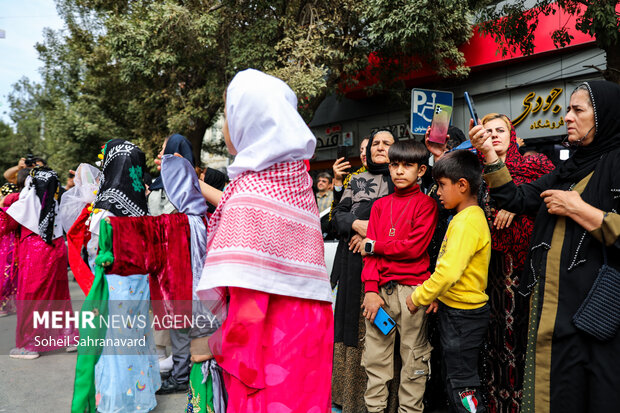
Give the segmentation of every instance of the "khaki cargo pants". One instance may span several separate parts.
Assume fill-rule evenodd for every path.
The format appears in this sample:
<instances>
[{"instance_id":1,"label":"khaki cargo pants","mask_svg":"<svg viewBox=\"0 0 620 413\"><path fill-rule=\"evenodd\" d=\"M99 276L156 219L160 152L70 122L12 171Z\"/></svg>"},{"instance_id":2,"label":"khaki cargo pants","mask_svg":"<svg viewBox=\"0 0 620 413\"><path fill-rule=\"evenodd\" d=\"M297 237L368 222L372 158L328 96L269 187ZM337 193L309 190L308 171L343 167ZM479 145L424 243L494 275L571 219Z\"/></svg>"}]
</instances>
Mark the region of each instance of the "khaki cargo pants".
<instances>
[{"instance_id":1,"label":"khaki cargo pants","mask_svg":"<svg viewBox=\"0 0 620 413\"><path fill-rule=\"evenodd\" d=\"M398 412L423 412L423 397L428 376L430 372L430 355L432 348L427 338L427 330L425 308L421 308L416 314L412 315L408 310L406 304L406 297L412 294L416 287L391 283L393 284L380 287L380 295L385 302L383 308L396 323L400 338L400 355L403 362L401 373L401 382L399 388L399 407ZM387 382L393 378L395 331L386 336L373 324L366 320L366 329L365 344L362 356L362 362L368 377L367 388L364 396L366 405L369 412L383 412L387 406L388 394Z\"/></svg>"}]
</instances>

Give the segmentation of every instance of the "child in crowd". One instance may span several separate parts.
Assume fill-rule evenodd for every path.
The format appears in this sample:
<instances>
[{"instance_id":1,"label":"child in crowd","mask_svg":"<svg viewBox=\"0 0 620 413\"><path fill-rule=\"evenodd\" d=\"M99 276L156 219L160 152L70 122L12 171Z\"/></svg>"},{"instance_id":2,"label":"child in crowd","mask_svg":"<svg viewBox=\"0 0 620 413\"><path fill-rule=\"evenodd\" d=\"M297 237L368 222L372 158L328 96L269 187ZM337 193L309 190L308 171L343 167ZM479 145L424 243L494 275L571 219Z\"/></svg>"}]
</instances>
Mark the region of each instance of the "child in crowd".
<instances>
[{"instance_id":1,"label":"child in crowd","mask_svg":"<svg viewBox=\"0 0 620 413\"><path fill-rule=\"evenodd\" d=\"M438 194L444 207L448 209L456 209L457 213L451 221L443 241L434 274L407 298L407 306L414 315L420 306L430 305L433 311L439 310L439 330L442 349L443 371L452 412L485 412L479 393L478 355L488 327L489 315L488 297L485 292L491 251L490 233L483 210L478 205L477 196L481 181L481 167L476 155L466 150L458 150L444 156L434 167L433 175L438 185Z\"/></svg>"},{"instance_id":2,"label":"child in crowd","mask_svg":"<svg viewBox=\"0 0 620 413\"><path fill-rule=\"evenodd\" d=\"M382 307L393 319L400 334L400 354L403 361L399 391L399 412L423 412L423 398L429 367L431 347L428 342L426 331L426 314L422 312L413 315L406 311L406 298L423 282L429 278L429 257L427 249L437 222L437 206L434 200L421 192L418 182L426 171L429 153L421 142L404 141L396 143L389 148L389 169L395 192L376 201L372 208L366 238L363 243L364 268L361 275L365 288L365 295L362 307L366 322L365 346L363 351L362 362L368 376L365 403L369 412L382 412L386 409L388 400L388 382L393 379L395 333L384 335L373 323L378 311Z\"/></svg>"}]
</instances>

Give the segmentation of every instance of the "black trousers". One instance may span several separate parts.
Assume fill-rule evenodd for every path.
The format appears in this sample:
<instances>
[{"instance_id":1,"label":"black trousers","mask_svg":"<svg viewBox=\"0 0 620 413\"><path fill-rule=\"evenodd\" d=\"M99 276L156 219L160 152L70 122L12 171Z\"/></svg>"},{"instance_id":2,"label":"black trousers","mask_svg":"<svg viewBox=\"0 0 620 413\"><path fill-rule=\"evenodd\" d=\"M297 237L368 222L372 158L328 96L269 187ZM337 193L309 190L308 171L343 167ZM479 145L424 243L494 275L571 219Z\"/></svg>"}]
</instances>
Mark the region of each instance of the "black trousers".
<instances>
[{"instance_id":1,"label":"black trousers","mask_svg":"<svg viewBox=\"0 0 620 413\"><path fill-rule=\"evenodd\" d=\"M442 372L452 412L466 413L475 412L481 413L486 411L480 392L480 380L478 370L479 351L487 332L489 320L489 305L487 304L480 308L471 310L455 309L440 302L438 311L439 319L439 331L442 350Z\"/></svg>"}]
</instances>

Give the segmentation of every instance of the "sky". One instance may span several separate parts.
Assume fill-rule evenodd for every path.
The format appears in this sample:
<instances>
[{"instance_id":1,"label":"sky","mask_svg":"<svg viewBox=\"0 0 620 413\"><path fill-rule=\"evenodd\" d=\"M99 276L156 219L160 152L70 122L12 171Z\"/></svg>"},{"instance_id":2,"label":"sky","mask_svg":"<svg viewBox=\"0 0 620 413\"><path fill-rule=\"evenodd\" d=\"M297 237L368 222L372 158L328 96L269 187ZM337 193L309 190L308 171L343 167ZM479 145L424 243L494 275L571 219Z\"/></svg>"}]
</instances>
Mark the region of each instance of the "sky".
<instances>
[{"instance_id":1,"label":"sky","mask_svg":"<svg viewBox=\"0 0 620 413\"><path fill-rule=\"evenodd\" d=\"M41 78L39 70L42 66L42 62L38 60L38 55L34 47L36 43L43 41L43 28L48 27L56 31L63 27L63 22L57 13L54 0L0 0L0 30L4 30L6 38L0 38L0 119L7 123L11 123L7 113L9 112L8 95L12 89L12 85L24 76L33 81L40 82Z\"/></svg>"}]
</instances>

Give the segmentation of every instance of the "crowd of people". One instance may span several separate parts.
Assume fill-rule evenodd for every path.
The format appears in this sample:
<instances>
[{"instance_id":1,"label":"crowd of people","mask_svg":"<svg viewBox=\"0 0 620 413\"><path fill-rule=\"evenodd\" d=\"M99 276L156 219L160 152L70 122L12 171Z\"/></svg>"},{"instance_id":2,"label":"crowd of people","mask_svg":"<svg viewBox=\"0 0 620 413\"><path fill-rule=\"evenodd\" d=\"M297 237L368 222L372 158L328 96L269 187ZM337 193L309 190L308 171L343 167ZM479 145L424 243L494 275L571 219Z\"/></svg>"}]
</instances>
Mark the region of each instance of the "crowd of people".
<instances>
[{"instance_id":1,"label":"crowd of people","mask_svg":"<svg viewBox=\"0 0 620 413\"><path fill-rule=\"evenodd\" d=\"M133 412L154 410L158 394L188 392L186 412L414 412L446 408L453 412L542 412L613 411L620 403L618 367L620 310L611 304L620 288L620 278L612 276L620 267L620 214L620 115L620 85L602 81L585 82L572 93L565 120L573 156L556 166L543 154L523 152L509 116L493 113L469 122L469 141L460 129L451 126L445 144L423 141L399 140L388 130L378 130L359 143L361 167L353 172L351 159L337 158L331 172L317 174L315 194L308 164L317 141L297 111L297 97L283 81L250 68L234 76L225 93L223 137L234 160L225 173L197 167L191 142L177 133L165 139L156 163L162 174L151 182L143 150L129 141L114 138L102 145L98 167L89 159L70 172L65 187L43 159L27 156L5 173L0 202L0 315L16 314L17 327L12 359L35 359L50 350L78 351L71 412ZM122 325L71 323L68 264L86 299L81 312L91 312L95 320L122 317ZM323 242L329 235L339 240L331 273L326 271ZM63 328L52 328L39 322L44 312L60 312ZM183 321L165 326L160 321L178 317ZM160 322L144 323L129 321L129 316ZM134 339L136 346L117 345Z\"/></svg>"}]
</instances>

